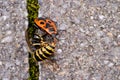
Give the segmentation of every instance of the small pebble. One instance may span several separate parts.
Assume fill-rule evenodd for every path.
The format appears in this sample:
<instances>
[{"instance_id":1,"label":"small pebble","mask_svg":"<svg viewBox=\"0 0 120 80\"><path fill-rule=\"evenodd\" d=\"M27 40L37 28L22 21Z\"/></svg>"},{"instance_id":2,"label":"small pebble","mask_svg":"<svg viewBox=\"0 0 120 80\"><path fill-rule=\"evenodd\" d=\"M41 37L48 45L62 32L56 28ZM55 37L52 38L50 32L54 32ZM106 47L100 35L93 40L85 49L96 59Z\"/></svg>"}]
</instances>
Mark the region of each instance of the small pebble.
<instances>
[{"instance_id":1,"label":"small pebble","mask_svg":"<svg viewBox=\"0 0 120 80\"><path fill-rule=\"evenodd\" d=\"M62 53L62 49L58 49L57 52L58 53Z\"/></svg>"},{"instance_id":2,"label":"small pebble","mask_svg":"<svg viewBox=\"0 0 120 80\"><path fill-rule=\"evenodd\" d=\"M4 38L1 40L1 43L12 42L13 41L13 37L12 36L8 36Z\"/></svg>"},{"instance_id":3,"label":"small pebble","mask_svg":"<svg viewBox=\"0 0 120 80\"><path fill-rule=\"evenodd\" d=\"M2 65L2 61L0 61L0 67Z\"/></svg>"},{"instance_id":4,"label":"small pebble","mask_svg":"<svg viewBox=\"0 0 120 80\"><path fill-rule=\"evenodd\" d=\"M96 34L97 37L100 37L104 35L103 31L97 31Z\"/></svg>"},{"instance_id":5,"label":"small pebble","mask_svg":"<svg viewBox=\"0 0 120 80\"><path fill-rule=\"evenodd\" d=\"M120 80L120 76L119 74L118 79Z\"/></svg>"},{"instance_id":6,"label":"small pebble","mask_svg":"<svg viewBox=\"0 0 120 80\"><path fill-rule=\"evenodd\" d=\"M104 19L104 16L103 15L99 15L99 19L102 19L100 20Z\"/></svg>"},{"instance_id":7,"label":"small pebble","mask_svg":"<svg viewBox=\"0 0 120 80\"><path fill-rule=\"evenodd\" d=\"M108 64L110 62L106 60L105 59L104 64Z\"/></svg>"},{"instance_id":8,"label":"small pebble","mask_svg":"<svg viewBox=\"0 0 120 80\"><path fill-rule=\"evenodd\" d=\"M24 45L23 48L24 52L28 52L28 50Z\"/></svg>"},{"instance_id":9,"label":"small pebble","mask_svg":"<svg viewBox=\"0 0 120 80\"><path fill-rule=\"evenodd\" d=\"M106 34L110 37L113 37L113 34L110 32L109 32Z\"/></svg>"},{"instance_id":10,"label":"small pebble","mask_svg":"<svg viewBox=\"0 0 120 80\"><path fill-rule=\"evenodd\" d=\"M20 65L22 63L18 60L16 60L16 65Z\"/></svg>"},{"instance_id":11,"label":"small pebble","mask_svg":"<svg viewBox=\"0 0 120 80\"><path fill-rule=\"evenodd\" d=\"M61 44L66 42L64 41L66 40L61 40L60 42Z\"/></svg>"},{"instance_id":12,"label":"small pebble","mask_svg":"<svg viewBox=\"0 0 120 80\"><path fill-rule=\"evenodd\" d=\"M108 67L112 67L114 64L113 63L109 63L108 66Z\"/></svg>"},{"instance_id":13,"label":"small pebble","mask_svg":"<svg viewBox=\"0 0 120 80\"><path fill-rule=\"evenodd\" d=\"M25 25L28 25L28 21L25 21Z\"/></svg>"},{"instance_id":14,"label":"small pebble","mask_svg":"<svg viewBox=\"0 0 120 80\"><path fill-rule=\"evenodd\" d=\"M24 61L24 63L28 63L28 58L25 58Z\"/></svg>"},{"instance_id":15,"label":"small pebble","mask_svg":"<svg viewBox=\"0 0 120 80\"><path fill-rule=\"evenodd\" d=\"M94 17L92 16L89 18L94 19Z\"/></svg>"},{"instance_id":16,"label":"small pebble","mask_svg":"<svg viewBox=\"0 0 120 80\"><path fill-rule=\"evenodd\" d=\"M9 80L9 78L2 78L2 80Z\"/></svg>"},{"instance_id":17,"label":"small pebble","mask_svg":"<svg viewBox=\"0 0 120 80\"><path fill-rule=\"evenodd\" d=\"M80 44L80 47L84 47L89 43L86 42L84 42Z\"/></svg>"},{"instance_id":18,"label":"small pebble","mask_svg":"<svg viewBox=\"0 0 120 80\"><path fill-rule=\"evenodd\" d=\"M24 16L28 16L28 13L24 11Z\"/></svg>"},{"instance_id":19,"label":"small pebble","mask_svg":"<svg viewBox=\"0 0 120 80\"><path fill-rule=\"evenodd\" d=\"M120 39L120 34L116 37L119 39Z\"/></svg>"},{"instance_id":20,"label":"small pebble","mask_svg":"<svg viewBox=\"0 0 120 80\"><path fill-rule=\"evenodd\" d=\"M6 20L7 18L7 16L2 16L3 20Z\"/></svg>"},{"instance_id":21,"label":"small pebble","mask_svg":"<svg viewBox=\"0 0 120 80\"><path fill-rule=\"evenodd\" d=\"M68 71L62 71L61 73L60 71L58 75L62 76L68 73L66 72Z\"/></svg>"},{"instance_id":22,"label":"small pebble","mask_svg":"<svg viewBox=\"0 0 120 80\"><path fill-rule=\"evenodd\" d=\"M6 35L9 35L13 32L10 30L6 32Z\"/></svg>"}]
</instances>

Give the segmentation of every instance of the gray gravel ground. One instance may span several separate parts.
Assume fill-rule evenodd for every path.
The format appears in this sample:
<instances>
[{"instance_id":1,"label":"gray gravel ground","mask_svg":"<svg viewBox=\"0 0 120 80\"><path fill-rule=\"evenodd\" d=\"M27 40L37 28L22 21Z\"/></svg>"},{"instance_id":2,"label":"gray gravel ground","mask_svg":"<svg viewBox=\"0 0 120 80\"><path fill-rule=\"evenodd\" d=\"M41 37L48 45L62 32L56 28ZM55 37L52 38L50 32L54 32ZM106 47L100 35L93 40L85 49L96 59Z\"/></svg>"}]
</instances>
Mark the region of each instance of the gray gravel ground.
<instances>
[{"instance_id":1,"label":"gray gravel ground","mask_svg":"<svg viewBox=\"0 0 120 80\"><path fill-rule=\"evenodd\" d=\"M56 55L55 57L58 64L60 68L59 70L55 71L50 70L52 66L46 66L43 63L40 67L40 80L120 80L120 58L119 60L120 54L120 0L38 0L41 5L39 12L39 16L45 16L49 17L58 23L58 30L61 30L58 35L59 41L56 48ZM0 52L1 50L0 59L0 79L5 80L23 80L27 78L28 76L28 65L27 46L25 40L24 34L25 30L27 27L27 20L26 1L24 0L5 0L7 1L2 0L1 2L0 0L0 17L1 15L0 22Z\"/></svg>"},{"instance_id":2,"label":"gray gravel ground","mask_svg":"<svg viewBox=\"0 0 120 80\"><path fill-rule=\"evenodd\" d=\"M27 15L26 4L26 0L0 0L0 80L26 80L28 77L28 60L27 47L27 43L26 45L24 34L27 27L28 22L27 21Z\"/></svg>"}]
</instances>

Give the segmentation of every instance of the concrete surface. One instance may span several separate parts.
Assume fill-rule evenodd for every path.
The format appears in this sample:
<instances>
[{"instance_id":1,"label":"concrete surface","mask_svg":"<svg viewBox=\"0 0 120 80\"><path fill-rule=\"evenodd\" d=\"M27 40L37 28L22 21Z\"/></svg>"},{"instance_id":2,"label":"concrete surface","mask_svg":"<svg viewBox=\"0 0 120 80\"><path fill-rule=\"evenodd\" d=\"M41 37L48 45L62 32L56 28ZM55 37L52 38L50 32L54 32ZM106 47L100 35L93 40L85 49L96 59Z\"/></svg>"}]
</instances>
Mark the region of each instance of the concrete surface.
<instances>
[{"instance_id":1,"label":"concrete surface","mask_svg":"<svg viewBox=\"0 0 120 80\"><path fill-rule=\"evenodd\" d=\"M120 54L120 0L39 0L39 2L41 6L39 12L39 16L44 16L49 17L58 23L58 30L61 30L58 35L59 41L56 48L56 54L55 58L60 68L60 69L56 71L52 71L51 69L52 65L48 66L44 65L46 64L41 63L40 70L40 80L120 80L120 58L119 60ZM25 40L24 34L25 30L27 27L27 20L26 1L24 0L21 1L17 0L5 0L7 1L2 0L1 2L0 0L0 17L1 15L0 22L0 52L1 50L0 59L0 79L5 80L23 80L27 78L28 76L27 50L27 46Z\"/></svg>"},{"instance_id":2,"label":"concrete surface","mask_svg":"<svg viewBox=\"0 0 120 80\"><path fill-rule=\"evenodd\" d=\"M27 15L26 4L26 0L0 0L0 80L26 80L28 77L28 62L27 45L25 40L25 36L24 34L27 27L28 22L27 21Z\"/></svg>"}]
</instances>

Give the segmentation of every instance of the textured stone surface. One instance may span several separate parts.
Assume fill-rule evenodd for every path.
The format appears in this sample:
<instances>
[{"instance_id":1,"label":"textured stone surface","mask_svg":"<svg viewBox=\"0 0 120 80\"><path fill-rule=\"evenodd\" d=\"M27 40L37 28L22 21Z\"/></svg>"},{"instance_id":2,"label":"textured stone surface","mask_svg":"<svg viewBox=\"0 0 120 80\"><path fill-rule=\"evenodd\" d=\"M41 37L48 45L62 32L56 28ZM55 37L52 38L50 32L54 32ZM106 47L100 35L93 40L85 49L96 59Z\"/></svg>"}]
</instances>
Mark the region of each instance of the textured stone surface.
<instances>
[{"instance_id":1,"label":"textured stone surface","mask_svg":"<svg viewBox=\"0 0 120 80\"><path fill-rule=\"evenodd\" d=\"M58 26L58 30L61 30L58 35L59 41L56 48L56 54L55 58L60 68L58 70L54 71L52 69L53 65L48 65L44 63L41 63L40 70L40 80L120 80L120 0L39 0L39 2L41 6L39 12L39 16L44 16L49 17L55 21L56 21ZM0 80L26 80L28 76L28 66L27 45L25 41L24 33L27 27L28 22L27 21L26 0L0 0L0 54Z\"/></svg>"},{"instance_id":2,"label":"textured stone surface","mask_svg":"<svg viewBox=\"0 0 120 80\"><path fill-rule=\"evenodd\" d=\"M120 1L118 0L39 0L41 7L39 11L39 16L46 16L51 18L58 23L58 30L67 30L65 31L60 31L60 34L56 37L60 38L56 49L56 57L55 57L60 68L58 71L52 71L47 67L43 66L46 64L41 64L41 70L40 80L119 80L120 78L120 58L119 60L120 54L120 5Z\"/></svg>"},{"instance_id":3,"label":"textured stone surface","mask_svg":"<svg viewBox=\"0 0 120 80\"><path fill-rule=\"evenodd\" d=\"M27 63L25 59L28 58L27 50L27 45L25 41L25 36L24 34L27 27L27 15L26 4L26 0L4 0L0 0L0 80L26 80L28 77L28 60Z\"/></svg>"}]
</instances>

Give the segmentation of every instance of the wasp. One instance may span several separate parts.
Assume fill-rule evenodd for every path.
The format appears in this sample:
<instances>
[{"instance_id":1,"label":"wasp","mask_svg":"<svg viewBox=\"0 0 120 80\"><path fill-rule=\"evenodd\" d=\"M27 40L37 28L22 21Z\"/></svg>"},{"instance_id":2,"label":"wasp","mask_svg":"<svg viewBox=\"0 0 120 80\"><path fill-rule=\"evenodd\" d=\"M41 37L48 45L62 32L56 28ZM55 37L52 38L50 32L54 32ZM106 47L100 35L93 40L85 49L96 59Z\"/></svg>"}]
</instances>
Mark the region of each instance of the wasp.
<instances>
[{"instance_id":1,"label":"wasp","mask_svg":"<svg viewBox=\"0 0 120 80\"><path fill-rule=\"evenodd\" d=\"M54 41L50 42L45 41L43 37L45 37L37 34L34 35L38 37L36 37L34 38L33 45L35 47L35 51L32 52L32 55L35 61L42 61L46 60L46 59L50 61L48 65L51 64L53 65L53 70L55 70L59 69L59 65L57 64L55 59L54 58L54 54L56 45L57 39L54 38Z\"/></svg>"},{"instance_id":2,"label":"wasp","mask_svg":"<svg viewBox=\"0 0 120 80\"><path fill-rule=\"evenodd\" d=\"M51 59L49 58L54 56L54 55L56 43L56 40L52 41L54 42L49 43L45 41L44 40L42 36L37 34L34 35L37 37L34 38L33 43L32 45L36 48L35 49L32 53L33 57L35 60L36 61L42 61L47 59Z\"/></svg>"}]
</instances>

